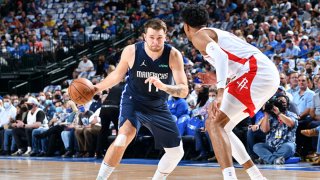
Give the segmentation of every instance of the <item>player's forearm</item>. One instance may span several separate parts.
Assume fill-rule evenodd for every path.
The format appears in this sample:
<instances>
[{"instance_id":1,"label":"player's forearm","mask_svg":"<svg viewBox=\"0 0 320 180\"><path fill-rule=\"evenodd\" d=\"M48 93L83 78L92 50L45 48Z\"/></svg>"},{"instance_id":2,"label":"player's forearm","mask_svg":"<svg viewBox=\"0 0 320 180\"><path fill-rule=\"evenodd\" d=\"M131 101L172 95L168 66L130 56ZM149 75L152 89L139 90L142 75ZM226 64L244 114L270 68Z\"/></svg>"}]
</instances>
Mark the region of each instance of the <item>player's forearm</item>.
<instances>
[{"instance_id":1,"label":"player's forearm","mask_svg":"<svg viewBox=\"0 0 320 180\"><path fill-rule=\"evenodd\" d=\"M185 98L188 94L188 86L183 84L180 84L176 85L166 85L166 87L164 91L172 96L176 97Z\"/></svg>"},{"instance_id":2,"label":"player's forearm","mask_svg":"<svg viewBox=\"0 0 320 180\"><path fill-rule=\"evenodd\" d=\"M109 89L116 85L117 84L122 81L123 77L118 74L114 73L116 71L113 71L110 75L106 77L103 81L95 85L97 86L94 87L99 88L95 91L98 92L100 92L104 90Z\"/></svg>"}]
</instances>

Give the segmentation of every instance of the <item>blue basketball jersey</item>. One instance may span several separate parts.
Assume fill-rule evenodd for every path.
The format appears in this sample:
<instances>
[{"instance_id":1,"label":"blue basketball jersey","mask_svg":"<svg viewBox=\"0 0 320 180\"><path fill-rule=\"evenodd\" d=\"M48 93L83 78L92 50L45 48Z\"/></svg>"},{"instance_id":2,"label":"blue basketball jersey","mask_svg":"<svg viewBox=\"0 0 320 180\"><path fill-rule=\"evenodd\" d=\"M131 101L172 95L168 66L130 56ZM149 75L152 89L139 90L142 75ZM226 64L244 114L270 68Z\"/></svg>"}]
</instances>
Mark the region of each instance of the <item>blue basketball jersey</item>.
<instances>
[{"instance_id":1,"label":"blue basketball jersey","mask_svg":"<svg viewBox=\"0 0 320 180\"><path fill-rule=\"evenodd\" d=\"M143 102L151 102L160 100L165 102L168 98L168 94L166 92L159 90L153 85L150 86L148 82L147 85L144 81L148 78L152 76L156 76L165 84L172 84L172 72L169 66L169 59L171 48L171 46L166 44L164 45L164 49L162 54L157 60L152 60L147 54L145 50L144 43L146 42L139 42L135 44L135 58L133 66L128 72L128 75L126 79L127 85L125 86L124 95L128 95L132 98L138 101Z\"/></svg>"},{"instance_id":2,"label":"blue basketball jersey","mask_svg":"<svg viewBox=\"0 0 320 180\"><path fill-rule=\"evenodd\" d=\"M162 54L157 60L152 60L147 54L144 47L144 42L135 43L135 56L134 63L131 69L129 69L126 79L126 85L123 92L120 105L119 126L120 128L128 119L134 127L139 131L139 129L142 125L148 128L153 135L155 140L155 146L157 147L170 148L179 146L181 139L176 123L173 119L167 105L168 95L165 91L157 90L154 85L149 86L149 83L145 84L146 79L152 76L156 76L165 84L172 84L172 72L169 66L169 59L171 48L169 45L164 45L164 49Z\"/></svg>"}]
</instances>

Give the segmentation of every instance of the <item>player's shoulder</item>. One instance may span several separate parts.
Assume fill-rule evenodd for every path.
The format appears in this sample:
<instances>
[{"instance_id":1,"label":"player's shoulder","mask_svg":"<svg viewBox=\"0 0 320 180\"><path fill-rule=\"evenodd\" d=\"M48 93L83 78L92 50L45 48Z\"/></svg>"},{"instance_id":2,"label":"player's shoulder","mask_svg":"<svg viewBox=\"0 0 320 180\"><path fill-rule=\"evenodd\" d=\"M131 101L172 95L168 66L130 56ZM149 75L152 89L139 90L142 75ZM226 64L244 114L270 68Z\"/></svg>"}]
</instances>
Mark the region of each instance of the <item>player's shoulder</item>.
<instances>
[{"instance_id":1,"label":"player's shoulder","mask_svg":"<svg viewBox=\"0 0 320 180\"><path fill-rule=\"evenodd\" d=\"M218 36L216 30L212 28L205 28L201 29L195 33L192 39L192 44L197 48L203 49L201 47L206 45L207 43L212 41L213 40L217 42L218 42Z\"/></svg>"},{"instance_id":2,"label":"player's shoulder","mask_svg":"<svg viewBox=\"0 0 320 180\"><path fill-rule=\"evenodd\" d=\"M130 44L132 45L127 45L124 49L124 50L129 51L135 51L135 47L136 49L135 44Z\"/></svg>"},{"instance_id":3,"label":"player's shoulder","mask_svg":"<svg viewBox=\"0 0 320 180\"><path fill-rule=\"evenodd\" d=\"M180 57L181 56L181 52L177 49L175 47L171 46L170 56L176 57Z\"/></svg>"},{"instance_id":4,"label":"player's shoulder","mask_svg":"<svg viewBox=\"0 0 320 180\"><path fill-rule=\"evenodd\" d=\"M130 44L132 45L128 45L123 49L123 53L130 55L135 53L135 44Z\"/></svg>"}]
</instances>

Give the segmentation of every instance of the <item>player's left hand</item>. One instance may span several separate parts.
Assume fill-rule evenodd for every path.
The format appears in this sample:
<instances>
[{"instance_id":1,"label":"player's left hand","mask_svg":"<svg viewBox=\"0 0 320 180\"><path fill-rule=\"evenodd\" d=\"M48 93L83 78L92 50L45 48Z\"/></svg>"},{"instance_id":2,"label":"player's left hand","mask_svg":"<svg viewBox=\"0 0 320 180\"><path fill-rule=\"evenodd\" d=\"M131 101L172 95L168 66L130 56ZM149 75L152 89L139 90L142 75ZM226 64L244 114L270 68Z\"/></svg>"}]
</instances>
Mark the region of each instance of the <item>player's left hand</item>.
<instances>
[{"instance_id":1,"label":"player's left hand","mask_svg":"<svg viewBox=\"0 0 320 180\"><path fill-rule=\"evenodd\" d=\"M161 80L156 77L150 77L146 79L145 82L146 83L152 83L156 88L160 90L164 90L166 85L160 81Z\"/></svg>"}]
</instances>

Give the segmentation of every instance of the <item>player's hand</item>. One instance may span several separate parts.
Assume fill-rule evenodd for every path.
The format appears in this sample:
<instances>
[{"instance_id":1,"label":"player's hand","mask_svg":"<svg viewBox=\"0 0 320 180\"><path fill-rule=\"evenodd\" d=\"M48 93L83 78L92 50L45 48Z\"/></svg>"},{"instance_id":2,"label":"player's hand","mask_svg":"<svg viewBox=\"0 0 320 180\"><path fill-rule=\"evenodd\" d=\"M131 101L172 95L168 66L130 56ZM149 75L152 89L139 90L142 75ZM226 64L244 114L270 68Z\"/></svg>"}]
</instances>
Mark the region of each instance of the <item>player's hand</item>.
<instances>
[{"instance_id":1,"label":"player's hand","mask_svg":"<svg viewBox=\"0 0 320 180\"><path fill-rule=\"evenodd\" d=\"M166 85L160 81L157 77L150 77L146 79L145 82L145 83L149 83L153 84L156 88L160 90L164 90Z\"/></svg>"},{"instance_id":2,"label":"player's hand","mask_svg":"<svg viewBox=\"0 0 320 180\"><path fill-rule=\"evenodd\" d=\"M213 109L214 108L217 110L220 108L222 100L222 97L221 96L217 96L213 102L212 103L213 107L214 105Z\"/></svg>"}]
</instances>

